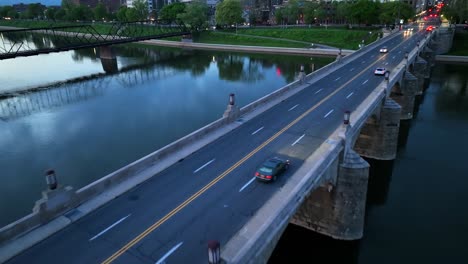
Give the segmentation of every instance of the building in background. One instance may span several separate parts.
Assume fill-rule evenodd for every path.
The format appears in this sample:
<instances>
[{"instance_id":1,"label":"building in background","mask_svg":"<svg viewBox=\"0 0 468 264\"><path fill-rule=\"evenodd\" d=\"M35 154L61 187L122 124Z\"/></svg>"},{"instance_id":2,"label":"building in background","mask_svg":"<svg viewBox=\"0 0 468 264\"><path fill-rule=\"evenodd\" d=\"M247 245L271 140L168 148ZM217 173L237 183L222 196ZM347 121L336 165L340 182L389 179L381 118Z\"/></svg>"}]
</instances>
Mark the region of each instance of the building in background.
<instances>
[{"instance_id":1,"label":"building in background","mask_svg":"<svg viewBox=\"0 0 468 264\"><path fill-rule=\"evenodd\" d=\"M148 10L150 13L155 9L156 5L154 4L154 0L146 0L148 8ZM126 0L126 5L128 8L132 8L134 5L132 4L136 1L134 0Z\"/></svg>"},{"instance_id":2,"label":"building in background","mask_svg":"<svg viewBox=\"0 0 468 264\"><path fill-rule=\"evenodd\" d=\"M120 7L122 2L122 0L72 0L72 2L76 5L83 5L87 6L91 8L95 8L99 3L102 3L106 8L108 12L113 12L117 11Z\"/></svg>"}]
</instances>

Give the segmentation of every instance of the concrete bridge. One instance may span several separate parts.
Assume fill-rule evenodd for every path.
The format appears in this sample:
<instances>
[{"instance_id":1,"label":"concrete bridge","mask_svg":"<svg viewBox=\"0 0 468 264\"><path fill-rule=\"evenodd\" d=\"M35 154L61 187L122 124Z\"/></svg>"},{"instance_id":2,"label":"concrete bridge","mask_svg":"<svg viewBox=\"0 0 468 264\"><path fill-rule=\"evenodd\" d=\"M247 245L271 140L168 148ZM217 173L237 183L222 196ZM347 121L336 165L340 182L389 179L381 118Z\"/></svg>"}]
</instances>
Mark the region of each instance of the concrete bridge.
<instances>
[{"instance_id":1,"label":"concrete bridge","mask_svg":"<svg viewBox=\"0 0 468 264\"><path fill-rule=\"evenodd\" d=\"M190 210L189 216L195 214L198 207L203 213L210 209L210 213L199 225L179 219L172 227L178 230L189 223L197 230L204 230L202 242L209 238L219 241L221 245L220 256L215 254L219 263L266 263L282 233L290 222L338 239L349 240L361 239L363 231L369 165L362 157L384 160L395 159L400 120L412 119L415 97L423 92L424 83L430 76L430 69L436 52L442 43L451 38L451 32L437 32L431 33L417 33L405 39L398 32L345 57L338 57L335 62L292 83L269 95L240 109L236 106L233 94L222 118L163 148L77 191L69 186L57 185L52 170L47 176L50 189L44 192L44 198L37 202L32 214L0 229L0 261L11 259L11 264L29 260L44 261L52 254L61 254L70 263L81 263L91 260L108 263L118 259L135 263L145 263L155 258L163 261L168 255L163 253L165 249L172 253L182 244L166 249L175 236L160 244L165 232L158 233L156 241L146 237L162 229L158 227L183 210ZM117 246L95 246L87 248L88 239L81 242L80 225L71 224L83 220L89 226L108 216L110 208L119 209L123 200L118 201L128 190L150 179L164 179L158 174L172 170L177 175L183 175L184 158L205 154L202 150L212 142L211 149L223 145L246 128L252 129L260 116L270 114L281 117L275 111L284 110L289 112L301 107L293 101L314 101L288 120L277 120L278 128L265 137L264 142L240 160L218 176L220 167L205 185L186 200L129 242L127 237ZM216 199L207 200L210 195L205 193L216 184L225 186L216 193L227 194L227 190L233 190L232 181L241 181L232 177L224 184L218 183L235 169L241 175L247 174L264 157L258 153L274 140L278 142L268 153L279 153L291 157L296 167L288 177L279 183L279 188L264 190L265 193L251 192L247 203L234 203L243 213L250 203L259 210L246 210L252 214L247 217L233 219L237 214L218 219L213 218L223 211L214 205ZM178 263L189 258L195 262L206 262L206 244L197 242L185 252L171 260ZM373 68L388 64L391 73L381 78L373 76ZM382 44L392 44L389 54L379 54L378 50ZM109 206L100 213L89 214L106 203L119 205L119 207ZM196 236L192 233L176 232L187 241ZM307 132L293 143L279 144L295 138L302 130ZM218 243L209 242L212 252L219 253ZM28 249L52 234L57 234L34 248ZM198 199L202 201L191 209L183 209ZM138 242L140 250L126 254ZM55 243L60 243L62 251L54 253ZM77 231L74 241L65 239ZM318 122L322 124L319 129L310 126ZM85 255L76 248L87 249ZM302 140L294 150L289 148ZM138 220L137 226L147 225ZM206 168L212 160L198 169ZM145 244L150 250L145 254ZM272 194L266 199L264 193ZM149 239L146 245L142 238ZM138 227L129 227L132 231Z\"/></svg>"}]
</instances>

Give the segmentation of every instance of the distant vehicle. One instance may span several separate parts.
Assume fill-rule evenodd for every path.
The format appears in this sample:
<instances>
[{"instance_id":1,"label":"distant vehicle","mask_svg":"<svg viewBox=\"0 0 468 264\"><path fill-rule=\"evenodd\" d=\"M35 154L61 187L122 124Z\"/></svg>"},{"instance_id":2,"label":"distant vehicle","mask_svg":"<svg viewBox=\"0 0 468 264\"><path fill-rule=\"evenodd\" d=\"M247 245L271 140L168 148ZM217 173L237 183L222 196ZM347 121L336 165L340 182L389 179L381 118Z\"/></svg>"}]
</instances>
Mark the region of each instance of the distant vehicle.
<instances>
[{"instance_id":1,"label":"distant vehicle","mask_svg":"<svg viewBox=\"0 0 468 264\"><path fill-rule=\"evenodd\" d=\"M264 181L276 181L278 176L288 169L291 161L275 157L274 158L270 158L263 162L263 164L259 167L255 173L255 176L257 180Z\"/></svg>"},{"instance_id":2,"label":"distant vehicle","mask_svg":"<svg viewBox=\"0 0 468 264\"><path fill-rule=\"evenodd\" d=\"M431 25L427 27L426 30L427 31L429 32L434 30L434 26L431 26Z\"/></svg>"},{"instance_id":3,"label":"distant vehicle","mask_svg":"<svg viewBox=\"0 0 468 264\"><path fill-rule=\"evenodd\" d=\"M375 69L374 72L375 75L385 75L385 74L387 71L387 69L382 67L379 67Z\"/></svg>"},{"instance_id":4,"label":"distant vehicle","mask_svg":"<svg viewBox=\"0 0 468 264\"><path fill-rule=\"evenodd\" d=\"M388 52L388 48L385 46L381 48L380 49L380 53L387 53Z\"/></svg>"}]
</instances>

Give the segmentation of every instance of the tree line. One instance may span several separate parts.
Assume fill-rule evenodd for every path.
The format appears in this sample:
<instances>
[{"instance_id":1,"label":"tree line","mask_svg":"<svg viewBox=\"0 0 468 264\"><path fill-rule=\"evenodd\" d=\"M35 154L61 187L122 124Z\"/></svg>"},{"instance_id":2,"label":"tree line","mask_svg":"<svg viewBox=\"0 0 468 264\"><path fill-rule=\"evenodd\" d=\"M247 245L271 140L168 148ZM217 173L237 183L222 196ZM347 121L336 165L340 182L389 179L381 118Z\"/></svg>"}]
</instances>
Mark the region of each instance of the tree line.
<instances>
[{"instance_id":1,"label":"tree line","mask_svg":"<svg viewBox=\"0 0 468 264\"><path fill-rule=\"evenodd\" d=\"M253 25L264 23L283 25L292 24L388 24L399 23L399 19L406 21L413 19L415 15L414 9L409 5L401 1L383 2L367 0L322 2L314 2L302 0L290 0L285 4L278 6L269 11L266 20L263 8L258 8L265 3L256 2L257 7L253 6L244 10L245 4L239 0L226 0L219 2L215 8L209 7L204 0L195 0L188 3L176 2L163 6L160 10L149 12L147 6L146 0L135 0L132 7L122 6L117 12L108 12L107 8L100 2L94 9L84 5L75 5L72 0L62 0L60 8L46 8L39 4L29 4L25 13L18 14L11 5L0 7L0 16L4 17L69 21L88 21L92 20L101 21L111 20L126 21L138 21L150 19L161 19L173 22L182 22L194 29L198 29L215 25L222 27L227 27L247 22ZM458 1L453 6L445 5L442 11L448 19L459 20L467 19L468 7L463 5L464 1Z\"/></svg>"}]
</instances>

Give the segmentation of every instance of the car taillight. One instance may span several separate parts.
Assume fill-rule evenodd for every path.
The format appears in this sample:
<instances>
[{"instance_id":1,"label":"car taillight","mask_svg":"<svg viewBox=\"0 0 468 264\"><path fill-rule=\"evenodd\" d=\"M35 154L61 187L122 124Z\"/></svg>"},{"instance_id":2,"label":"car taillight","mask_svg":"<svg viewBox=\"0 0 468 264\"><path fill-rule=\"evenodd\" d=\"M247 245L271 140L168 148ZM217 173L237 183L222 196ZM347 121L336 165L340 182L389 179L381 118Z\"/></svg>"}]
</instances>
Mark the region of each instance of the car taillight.
<instances>
[{"instance_id":1,"label":"car taillight","mask_svg":"<svg viewBox=\"0 0 468 264\"><path fill-rule=\"evenodd\" d=\"M266 176L267 179L271 179L273 177L269 175Z\"/></svg>"},{"instance_id":2,"label":"car taillight","mask_svg":"<svg viewBox=\"0 0 468 264\"><path fill-rule=\"evenodd\" d=\"M257 172L256 171L255 176L259 176L261 175Z\"/></svg>"}]
</instances>

